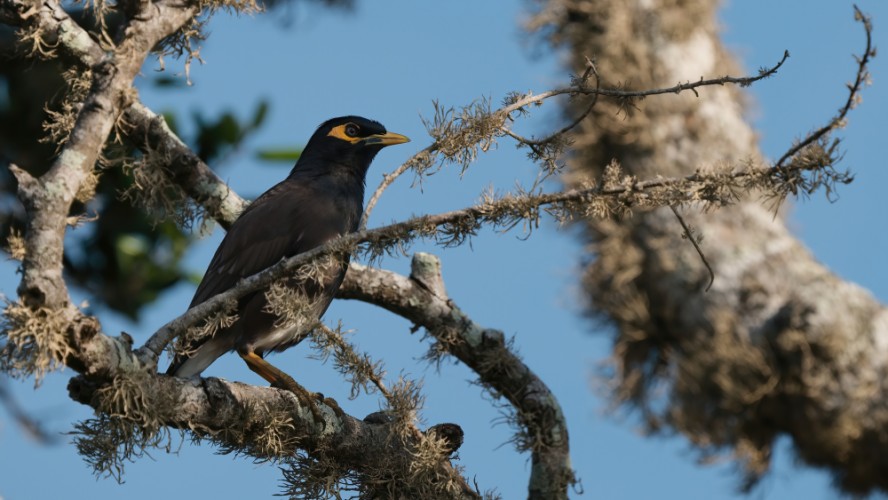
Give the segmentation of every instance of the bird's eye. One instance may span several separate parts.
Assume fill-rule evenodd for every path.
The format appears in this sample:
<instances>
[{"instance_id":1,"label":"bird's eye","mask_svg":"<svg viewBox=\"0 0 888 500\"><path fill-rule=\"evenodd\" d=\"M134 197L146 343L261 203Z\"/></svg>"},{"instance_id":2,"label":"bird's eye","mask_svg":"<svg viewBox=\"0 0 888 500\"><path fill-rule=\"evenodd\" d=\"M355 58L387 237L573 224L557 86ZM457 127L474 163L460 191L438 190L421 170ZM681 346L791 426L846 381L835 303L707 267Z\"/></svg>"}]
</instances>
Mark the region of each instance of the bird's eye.
<instances>
[{"instance_id":1,"label":"bird's eye","mask_svg":"<svg viewBox=\"0 0 888 500\"><path fill-rule=\"evenodd\" d=\"M357 137L359 132L359 130L357 126L353 124L347 124L345 128L345 134L349 137Z\"/></svg>"}]
</instances>

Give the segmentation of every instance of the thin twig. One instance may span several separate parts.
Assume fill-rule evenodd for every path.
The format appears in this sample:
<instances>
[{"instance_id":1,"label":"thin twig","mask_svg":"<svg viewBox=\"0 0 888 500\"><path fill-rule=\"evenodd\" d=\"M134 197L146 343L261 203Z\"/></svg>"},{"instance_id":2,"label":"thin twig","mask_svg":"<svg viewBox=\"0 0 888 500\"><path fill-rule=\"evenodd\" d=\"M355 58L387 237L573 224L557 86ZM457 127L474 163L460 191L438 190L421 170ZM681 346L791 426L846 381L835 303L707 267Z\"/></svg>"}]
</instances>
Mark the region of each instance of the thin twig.
<instances>
[{"instance_id":1,"label":"thin twig","mask_svg":"<svg viewBox=\"0 0 888 500\"><path fill-rule=\"evenodd\" d=\"M577 84L536 94L529 94L497 110L491 114L509 116L513 113L526 107L560 95L592 95L596 97L603 96L622 98L640 98L648 96L672 93L677 94L686 91L693 91L696 95L696 88L715 85L735 84L746 86L775 74L789 57L789 52L785 51L784 55L775 66L760 71L758 76L734 77L730 76L701 80L693 83L681 83L671 87L636 91L600 88L600 79L593 63L590 59L586 74ZM382 194L395 180L412 167L421 155L430 154L437 150L437 143L432 143L390 173L386 175L371 197L365 210L359 228L365 229L370 215ZM577 119L562 130L543 139L535 140L524 138L502 127L503 135L508 135L523 143L537 145L542 144L576 126L591 110L595 103L594 100L588 110ZM596 74L596 88L586 87L583 82L587 79L590 71Z\"/></svg>"},{"instance_id":2,"label":"thin twig","mask_svg":"<svg viewBox=\"0 0 888 500\"><path fill-rule=\"evenodd\" d=\"M415 154L397 168L391 172L383 175L383 180L376 189L368 202L363 214L359 227L360 230L366 229L369 217L383 193L398 177L408 170L421 158L426 155L430 155L437 150L437 143L435 142Z\"/></svg>"},{"instance_id":3,"label":"thin twig","mask_svg":"<svg viewBox=\"0 0 888 500\"><path fill-rule=\"evenodd\" d=\"M331 353L336 358L338 358L338 362L343 365L348 365L351 369L348 371L354 373L356 372L365 373L368 379L377 389L388 402L393 402L393 396L386 386L383 379L376 371L372 363L358 355L354 345L346 341L339 332L335 331L324 324L320 324L317 328L325 337L340 353ZM348 362L349 354L352 359L356 359L361 360L357 363Z\"/></svg>"},{"instance_id":4,"label":"thin twig","mask_svg":"<svg viewBox=\"0 0 888 500\"><path fill-rule=\"evenodd\" d=\"M670 205L669 207L680 223L687 238L691 242L701 259L710 274L710 281L704 291L708 292L714 282L715 275L712 268L695 238L691 229L686 223L682 216L678 212L674 205Z\"/></svg>"},{"instance_id":5,"label":"thin twig","mask_svg":"<svg viewBox=\"0 0 888 500\"><path fill-rule=\"evenodd\" d=\"M785 162L791 158L804 148L812 144L834 129L844 126L846 116L856 104L863 85L867 83L869 75L867 68L871 58L875 55L872 45L872 26L871 19L862 12L855 4L855 19L861 22L864 26L866 37L866 44L863 56L856 58L858 66L854 83L848 86L849 94L847 100L837 114L824 126L810 133L801 141L786 151L775 164L775 168L782 168Z\"/></svg>"},{"instance_id":6,"label":"thin twig","mask_svg":"<svg viewBox=\"0 0 888 500\"><path fill-rule=\"evenodd\" d=\"M529 105L534 104L559 95L569 94L599 95L608 97L629 98L638 98L671 93L676 94L686 91L692 91L700 87L730 84L736 84L744 87L756 82L774 75L789 57L789 52L785 51L784 55L776 65L770 68L761 70L757 76L734 77L730 76L708 79L701 79L695 82L681 83L671 87L635 91L619 89L592 88L574 85L567 87L552 90L539 94L526 96L503 108L497 112L511 113Z\"/></svg>"},{"instance_id":7,"label":"thin twig","mask_svg":"<svg viewBox=\"0 0 888 500\"><path fill-rule=\"evenodd\" d=\"M516 133L507 127L503 126L502 131L517 141L530 147L535 153L540 154L540 151L534 146L540 146L548 143L573 129L591 113L598 101L599 94L593 94L592 100L586 108L584 112L571 122L555 132L541 139L536 139L526 138ZM590 76L594 75L596 80L595 89L601 89L601 77L593 60L586 56L587 67L585 72L578 80L578 85L583 86Z\"/></svg>"}]
</instances>

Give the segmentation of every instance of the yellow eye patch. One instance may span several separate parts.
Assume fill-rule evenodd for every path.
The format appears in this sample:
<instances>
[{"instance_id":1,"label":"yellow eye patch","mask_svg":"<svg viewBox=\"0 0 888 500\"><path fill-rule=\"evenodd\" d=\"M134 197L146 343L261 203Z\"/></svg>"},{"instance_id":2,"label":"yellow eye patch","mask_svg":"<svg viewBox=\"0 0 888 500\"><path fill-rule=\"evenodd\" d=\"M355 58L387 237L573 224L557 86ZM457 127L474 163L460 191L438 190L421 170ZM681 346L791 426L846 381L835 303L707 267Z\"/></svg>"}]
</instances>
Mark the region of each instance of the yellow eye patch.
<instances>
[{"instance_id":1,"label":"yellow eye patch","mask_svg":"<svg viewBox=\"0 0 888 500\"><path fill-rule=\"evenodd\" d=\"M360 137L354 137L350 136L346 133L346 129L350 127L357 129L357 126L351 123L340 125L333 127L327 135L333 137L340 139L353 144L358 143L364 139Z\"/></svg>"}]
</instances>

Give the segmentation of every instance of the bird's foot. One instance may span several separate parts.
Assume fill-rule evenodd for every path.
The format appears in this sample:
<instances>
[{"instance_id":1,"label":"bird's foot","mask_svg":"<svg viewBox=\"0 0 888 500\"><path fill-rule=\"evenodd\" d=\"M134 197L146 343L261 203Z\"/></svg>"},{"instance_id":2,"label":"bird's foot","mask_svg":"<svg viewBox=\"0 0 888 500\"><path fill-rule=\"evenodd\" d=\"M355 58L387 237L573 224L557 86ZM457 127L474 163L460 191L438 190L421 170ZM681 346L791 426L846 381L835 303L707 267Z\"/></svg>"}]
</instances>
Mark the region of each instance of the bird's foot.
<instances>
[{"instance_id":1,"label":"bird's foot","mask_svg":"<svg viewBox=\"0 0 888 500\"><path fill-rule=\"evenodd\" d=\"M324 423L324 418L318 406L322 402L330 407L336 415L342 418L344 413L335 401L320 394L311 392L298 383L290 376L266 361L251 348L247 347L237 350L250 369L271 383L271 387L285 390L294 394L301 404L311 411L315 423Z\"/></svg>"},{"instance_id":2,"label":"bird's foot","mask_svg":"<svg viewBox=\"0 0 888 500\"><path fill-rule=\"evenodd\" d=\"M344 419L345 413L334 399L326 397L321 393L314 393L315 397L320 401L332 409L339 419Z\"/></svg>"},{"instance_id":3,"label":"bird's foot","mask_svg":"<svg viewBox=\"0 0 888 500\"><path fill-rule=\"evenodd\" d=\"M319 394L311 392L296 382L291 377L286 377L290 380L280 379L270 386L288 391L294 394L301 404L308 408L312 414L315 423L320 423L325 421L317 404L318 401L323 401L323 394L319 400Z\"/></svg>"},{"instance_id":4,"label":"bird's foot","mask_svg":"<svg viewBox=\"0 0 888 500\"><path fill-rule=\"evenodd\" d=\"M332 409L337 416L341 419L345 416L345 413L334 399L326 397L321 393L315 393L308 390L290 378L290 380L280 380L271 386L277 388L286 390L294 394L301 403L307 407L311 412L314 420L317 424L325 420L318 406L320 402Z\"/></svg>"}]
</instances>

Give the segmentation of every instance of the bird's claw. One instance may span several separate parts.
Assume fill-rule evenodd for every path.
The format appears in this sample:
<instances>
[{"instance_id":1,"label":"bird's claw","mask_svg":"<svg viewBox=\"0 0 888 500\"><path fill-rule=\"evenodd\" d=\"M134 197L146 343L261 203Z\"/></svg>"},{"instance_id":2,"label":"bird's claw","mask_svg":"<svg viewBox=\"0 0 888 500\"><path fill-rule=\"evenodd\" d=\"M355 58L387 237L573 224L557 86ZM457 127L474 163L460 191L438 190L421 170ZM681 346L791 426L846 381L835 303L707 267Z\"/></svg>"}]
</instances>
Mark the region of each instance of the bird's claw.
<instances>
[{"instance_id":1,"label":"bird's claw","mask_svg":"<svg viewBox=\"0 0 888 500\"><path fill-rule=\"evenodd\" d=\"M324 418L317 404L322 403L331 408L340 419L345 416L344 412L334 399L325 397L322 393L316 393L309 391L294 381L279 380L271 385L273 387L289 391L296 396L300 403L307 407L312 414L313 420L317 423L324 423Z\"/></svg>"},{"instance_id":2,"label":"bird's claw","mask_svg":"<svg viewBox=\"0 0 888 500\"><path fill-rule=\"evenodd\" d=\"M324 397L322 393L315 393L319 400L332 409L339 419L344 419L345 413L334 399L328 397Z\"/></svg>"}]
</instances>

